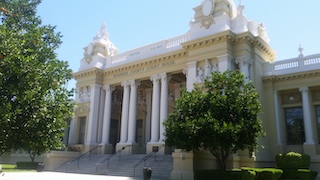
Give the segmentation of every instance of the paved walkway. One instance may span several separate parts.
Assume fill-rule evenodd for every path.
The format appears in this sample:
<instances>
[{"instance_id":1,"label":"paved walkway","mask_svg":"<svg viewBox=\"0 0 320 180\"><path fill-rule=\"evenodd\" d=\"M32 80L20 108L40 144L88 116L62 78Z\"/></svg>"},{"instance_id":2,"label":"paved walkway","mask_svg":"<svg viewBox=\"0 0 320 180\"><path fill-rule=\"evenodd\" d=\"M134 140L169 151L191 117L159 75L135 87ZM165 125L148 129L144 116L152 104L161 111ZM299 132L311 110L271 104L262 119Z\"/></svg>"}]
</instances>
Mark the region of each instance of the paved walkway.
<instances>
[{"instance_id":1,"label":"paved walkway","mask_svg":"<svg viewBox=\"0 0 320 180\"><path fill-rule=\"evenodd\" d=\"M108 176L102 175L97 175L77 174L67 173L47 172L6 172L0 174L0 180L134 180L134 178L130 177Z\"/></svg>"}]
</instances>

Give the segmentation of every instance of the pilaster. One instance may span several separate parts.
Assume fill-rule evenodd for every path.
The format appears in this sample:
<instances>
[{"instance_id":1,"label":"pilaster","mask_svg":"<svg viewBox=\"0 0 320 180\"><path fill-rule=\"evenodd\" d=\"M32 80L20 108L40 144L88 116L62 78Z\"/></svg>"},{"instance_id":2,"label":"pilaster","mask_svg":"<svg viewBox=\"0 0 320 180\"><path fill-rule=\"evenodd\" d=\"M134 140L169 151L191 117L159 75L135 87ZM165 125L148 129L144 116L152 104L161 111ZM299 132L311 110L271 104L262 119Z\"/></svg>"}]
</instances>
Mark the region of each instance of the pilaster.
<instances>
[{"instance_id":1,"label":"pilaster","mask_svg":"<svg viewBox=\"0 0 320 180\"><path fill-rule=\"evenodd\" d=\"M98 114L99 106L99 97L100 93L101 85L96 84L92 84L91 86L90 105L90 112L89 114L87 135L85 144L86 146L91 145L96 145L97 143L97 128L98 118L99 112Z\"/></svg>"},{"instance_id":2,"label":"pilaster","mask_svg":"<svg viewBox=\"0 0 320 180\"><path fill-rule=\"evenodd\" d=\"M196 83L197 77L197 61L195 61L187 63L187 68L185 68L183 72L186 76L186 87L187 91L192 91L194 87L194 83Z\"/></svg>"},{"instance_id":3,"label":"pilaster","mask_svg":"<svg viewBox=\"0 0 320 180\"><path fill-rule=\"evenodd\" d=\"M221 72L222 73L228 70L232 70L232 63L233 57L231 55L227 54L223 55L217 56L219 66L218 64L218 66L219 70L218 68L219 72Z\"/></svg>"},{"instance_id":4,"label":"pilaster","mask_svg":"<svg viewBox=\"0 0 320 180\"><path fill-rule=\"evenodd\" d=\"M239 65L240 71L242 73L243 73L245 78L246 78L245 80L247 83L250 78L250 70L249 68L252 63L252 59L249 57L245 55L245 56L238 57L235 59L235 63Z\"/></svg>"}]
</instances>

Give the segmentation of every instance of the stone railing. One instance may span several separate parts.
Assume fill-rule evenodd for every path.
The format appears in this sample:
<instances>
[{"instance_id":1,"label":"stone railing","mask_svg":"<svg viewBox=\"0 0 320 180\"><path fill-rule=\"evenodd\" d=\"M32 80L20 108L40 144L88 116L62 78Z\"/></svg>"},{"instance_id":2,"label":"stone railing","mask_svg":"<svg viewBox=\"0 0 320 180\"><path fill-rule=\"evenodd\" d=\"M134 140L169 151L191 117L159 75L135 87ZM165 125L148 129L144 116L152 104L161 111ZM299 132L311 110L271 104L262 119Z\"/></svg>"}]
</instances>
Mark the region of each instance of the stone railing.
<instances>
[{"instance_id":1,"label":"stone railing","mask_svg":"<svg viewBox=\"0 0 320 180\"><path fill-rule=\"evenodd\" d=\"M168 52L174 48L175 47L180 46L180 44L187 41L188 40L188 36L187 35L183 35L170 39L161 41L154 43L138 48L119 54L112 57L111 64L115 64L121 62L129 60L133 60L151 57L157 55Z\"/></svg>"},{"instance_id":2,"label":"stone railing","mask_svg":"<svg viewBox=\"0 0 320 180\"><path fill-rule=\"evenodd\" d=\"M320 69L320 54L316 54L314 55L307 56L300 58L289 59L285 60L277 61L273 63L268 63L264 64L264 76L279 75L281 75L293 73L307 71L318 69Z\"/></svg>"}]
</instances>

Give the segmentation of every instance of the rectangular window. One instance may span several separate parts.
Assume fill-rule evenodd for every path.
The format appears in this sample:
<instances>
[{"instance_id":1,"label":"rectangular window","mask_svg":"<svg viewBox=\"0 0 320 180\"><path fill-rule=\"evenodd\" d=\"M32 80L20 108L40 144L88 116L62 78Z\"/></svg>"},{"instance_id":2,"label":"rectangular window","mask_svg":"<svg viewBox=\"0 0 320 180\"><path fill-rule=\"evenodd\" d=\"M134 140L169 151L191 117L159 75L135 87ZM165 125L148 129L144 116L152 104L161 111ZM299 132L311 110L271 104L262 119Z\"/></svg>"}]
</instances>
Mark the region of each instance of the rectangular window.
<instances>
[{"instance_id":1,"label":"rectangular window","mask_svg":"<svg viewBox=\"0 0 320 180\"><path fill-rule=\"evenodd\" d=\"M316 105L318 106L315 106L316 118L317 125L318 137L318 141L320 145L320 105Z\"/></svg>"},{"instance_id":2,"label":"rectangular window","mask_svg":"<svg viewBox=\"0 0 320 180\"><path fill-rule=\"evenodd\" d=\"M284 109L286 126L287 134L287 144L290 145L300 145L304 143L305 141L305 137L303 119L303 111L302 107L292 107Z\"/></svg>"}]
</instances>

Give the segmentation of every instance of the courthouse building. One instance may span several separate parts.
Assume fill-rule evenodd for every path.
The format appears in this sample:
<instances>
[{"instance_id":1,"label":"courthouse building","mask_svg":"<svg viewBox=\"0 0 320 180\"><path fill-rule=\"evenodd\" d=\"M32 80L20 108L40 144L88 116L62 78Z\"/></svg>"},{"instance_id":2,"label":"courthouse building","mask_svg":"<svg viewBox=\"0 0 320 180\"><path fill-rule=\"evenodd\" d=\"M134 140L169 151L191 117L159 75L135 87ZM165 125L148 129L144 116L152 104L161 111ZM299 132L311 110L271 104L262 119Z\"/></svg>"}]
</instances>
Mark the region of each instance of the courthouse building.
<instances>
[{"instance_id":1,"label":"courthouse building","mask_svg":"<svg viewBox=\"0 0 320 180\"><path fill-rule=\"evenodd\" d=\"M180 95L182 89L192 90L197 84L201 84L207 75L214 71L239 70L253 82L260 95L260 100L263 110L261 117L267 137L261 138L260 143L266 147L255 154L255 166L263 166L274 161L275 154L291 151L301 152L311 155L313 167L319 166L320 160L319 152L320 132L320 55L304 56L301 49L296 58L274 62L276 56L275 52L269 44L269 39L264 24L249 20L243 15L244 6L235 4L233 0L205 0L193 9L195 13L189 24L190 28L188 32L170 39L163 40L124 52L119 52L115 42L110 42L105 23L94 38L84 49L84 53L78 72L73 74L76 81L76 102L75 117L71 124L69 146L79 149L84 152L98 145L103 145L103 153L112 153L127 146L131 146L129 154L146 154L150 152L156 147L163 147L165 138L165 130L162 123L174 109L175 101ZM239 152L232 157L241 164L247 154ZM163 153L172 153L172 148L164 147Z\"/></svg>"}]
</instances>

